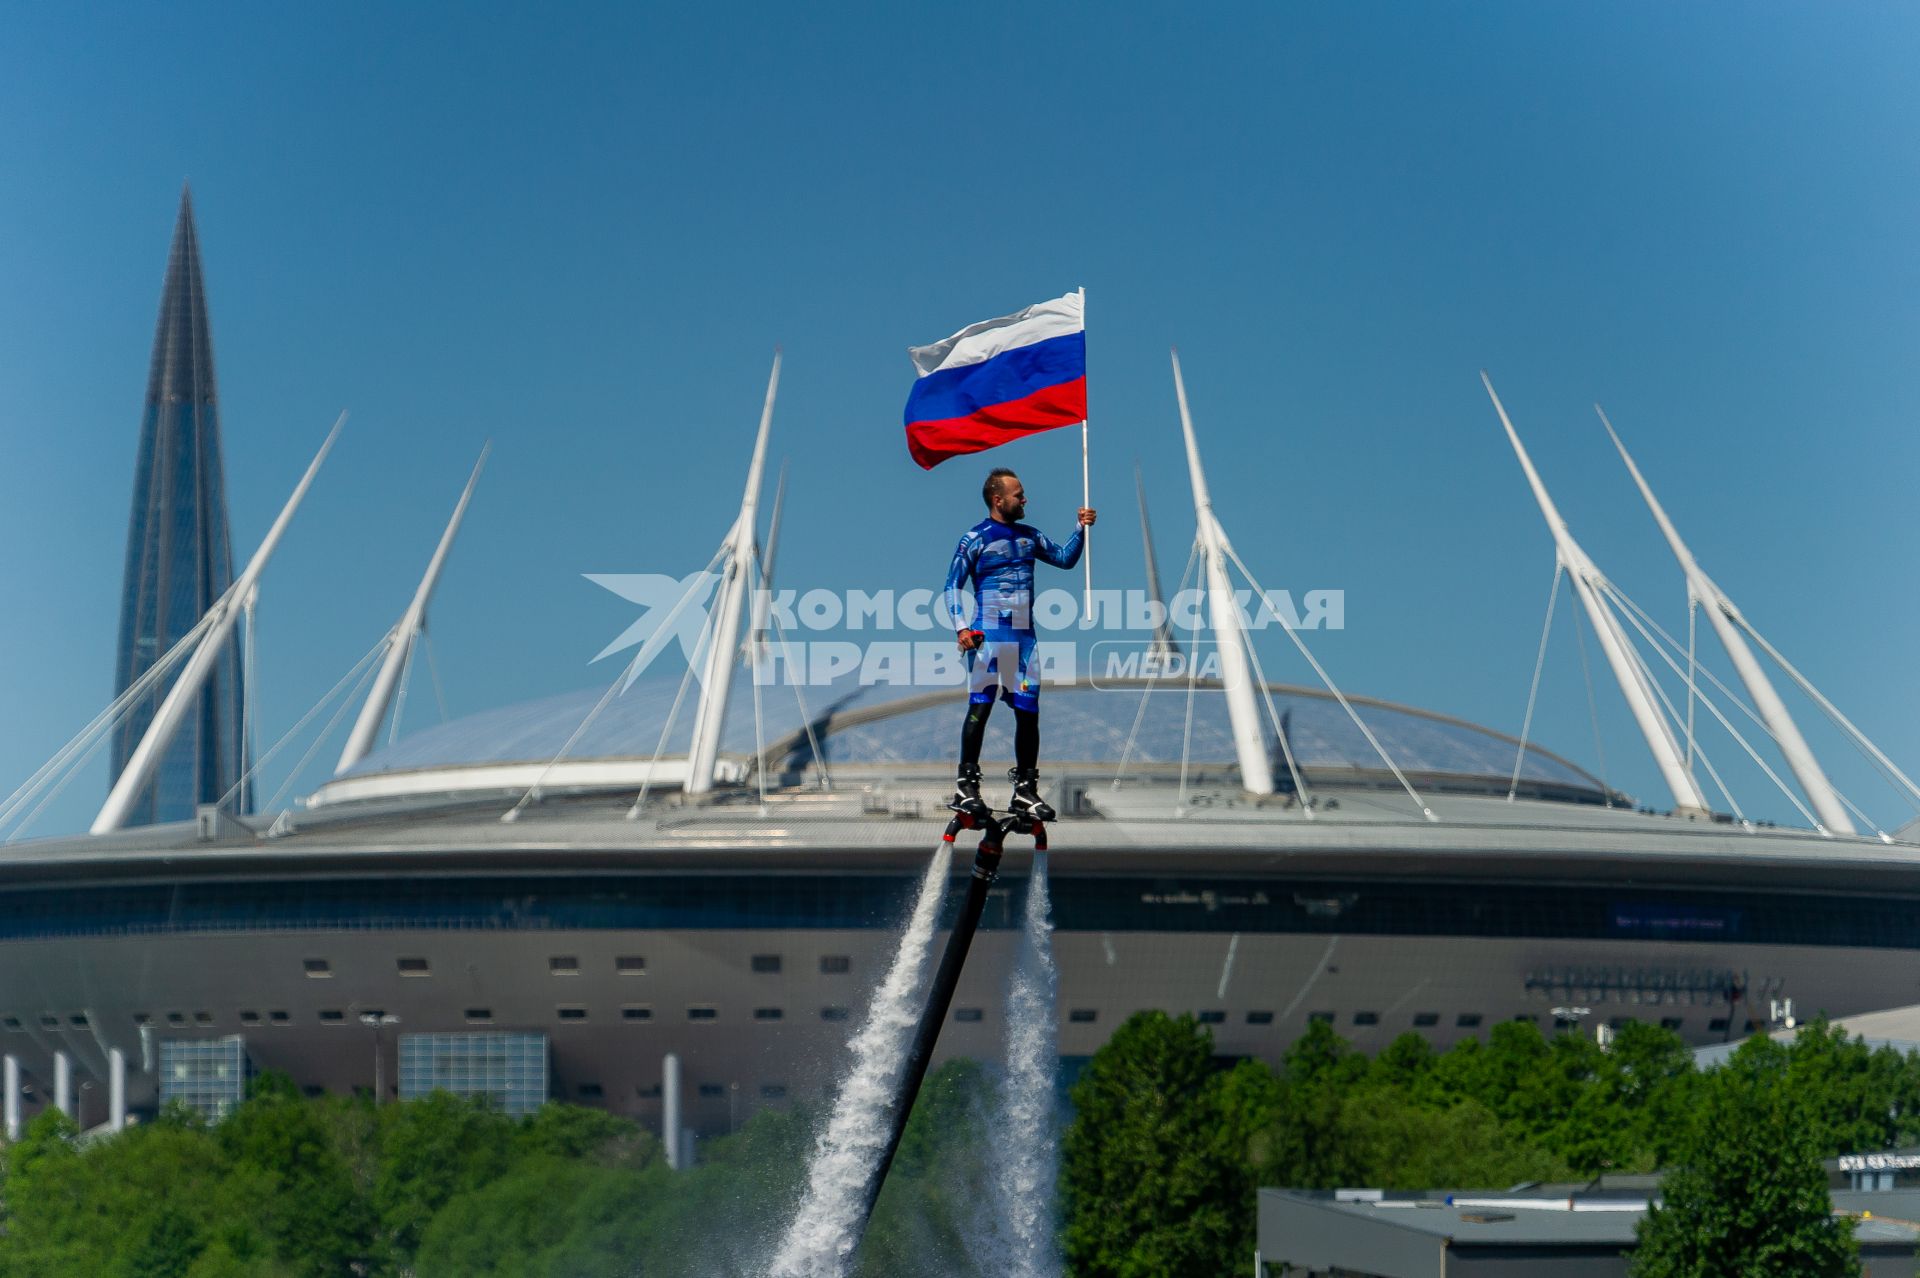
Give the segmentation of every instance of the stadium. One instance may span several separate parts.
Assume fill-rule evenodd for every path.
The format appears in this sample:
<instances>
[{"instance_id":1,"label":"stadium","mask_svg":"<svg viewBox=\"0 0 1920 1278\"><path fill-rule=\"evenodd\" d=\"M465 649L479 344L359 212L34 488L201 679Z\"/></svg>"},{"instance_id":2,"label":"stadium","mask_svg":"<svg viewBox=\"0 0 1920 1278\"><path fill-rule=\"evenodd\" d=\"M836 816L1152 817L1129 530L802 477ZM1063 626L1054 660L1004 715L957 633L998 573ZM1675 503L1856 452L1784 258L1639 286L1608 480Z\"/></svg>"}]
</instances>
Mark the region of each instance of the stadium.
<instances>
[{"instance_id":1,"label":"stadium","mask_svg":"<svg viewBox=\"0 0 1920 1278\"><path fill-rule=\"evenodd\" d=\"M0 852L0 1026L10 1133L48 1104L109 1128L175 1099L221 1114L257 1070L283 1070L304 1088L406 1098L443 1086L523 1113L550 1098L601 1106L677 1136L724 1132L758 1109L828 1093L942 823L963 688L833 684L765 698L735 657L768 639L757 616L739 633L749 575L768 572L755 521L768 418L763 417L741 513L718 560L726 566L700 688L664 676L489 710L370 749L458 523L457 513L382 666L336 776L283 813L248 814L232 621L286 515L243 575L203 573L186 615L155 620L151 599L182 597L145 558L139 489L129 557L128 662L115 732L115 789L91 834L9 843ZM1799 1010L1840 1016L1911 1002L1920 967L1920 844L1856 836L1775 730L1820 819L1805 829L1762 827L1714 813L1680 768L1672 812L1645 811L1551 751L1455 718L1326 689L1269 684L1232 659L1216 678L1088 680L1048 686L1047 795L1059 810L1051 866L1063 1079L1136 1010L1196 1013L1224 1056L1275 1059L1316 1019L1370 1051L1411 1030L1440 1047L1510 1019L1584 1032L1633 1019L1663 1024L1697 1045L1720 1041ZM166 446L168 415L211 431L211 373L189 210L183 208L156 347L149 434ZM1014 845L939 1045L942 1056L995 1057L1027 859ZM1515 435L1514 443L1610 657L1603 581L1561 527ZM1189 460L1210 593L1223 590L1231 552L1210 506L1190 426ZM1663 763L1675 743L1644 678L1617 664L1623 693ZM988 773L1012 757L1004 715L988 735ZM1243 652L1231 609L1214 609L1223 654ZM225 549L224 511L201 521Z\"/></svg>"}]
</instances>

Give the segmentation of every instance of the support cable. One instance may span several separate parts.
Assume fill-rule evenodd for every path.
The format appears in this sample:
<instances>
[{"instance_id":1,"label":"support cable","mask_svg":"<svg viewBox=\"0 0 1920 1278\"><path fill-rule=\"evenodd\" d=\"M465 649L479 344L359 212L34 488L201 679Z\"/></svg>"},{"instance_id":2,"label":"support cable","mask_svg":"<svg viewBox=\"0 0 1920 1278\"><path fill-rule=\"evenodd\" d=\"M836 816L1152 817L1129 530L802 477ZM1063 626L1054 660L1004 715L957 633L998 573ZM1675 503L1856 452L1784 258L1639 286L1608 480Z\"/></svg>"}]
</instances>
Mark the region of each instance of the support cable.
<instances>
[{"instance_id":1,"label":"support cable","mask_svg":"<svg viewBox=\"0 0 1920 1278\"><path fill-rule=\"evenodd\" d=\"M1273 703L1271 691L1255 647L1242 633L1241 638L1262 694L1270 722L1280 745L1284 761L1295 788L1304 816L1309 820L1315 819L1312 801L1294 757L1289 738Z\"/></svg>"},{"instance_id":2,"label":"support cable","mask_svg":"<svg viewBox=\"0 0 1920 1278\"><path fill-rule=\"evenodd\" d=\"M302 717L257 760L247 770L220 799L218 804L223 810L248 780L256 776L279 752L286 744L302 731L313 718L351 683L354 693L365 683L365 672L387 647L387 639L384 637L359 658L341 679L309 708ZM351 692L346 699L350 702L354 699Z\"/></svg>"},{"instance_id":3,"label":"support cable","mask_svg":"<svg viewBox=\"0 0 1920 1278\"><path fill-rule=\"evenodd\" d=\"M1832 722L1852 738L1858 748L1873 760L1886 778L1908 792L1916 803L1916 810L1920 810L1920 788L1910 779L1859 729L1762 635L1738 611L1730 611L1729 615L1816 703Z\"/></svg>"},{"instance_id":4,"label":"support cable","mask_svg":"<svg viewBox=\"0 0 1920 1278\"><path fill-rule=\"evenodd\" d=\"M1184 818L1187 810L1186 806L1194 705L1198 666L1198 637L1199 619L1196 613L1189 631L1189 651L1191 658L1189 665L1181 757L1180 782L1176 800L1175 815Z\"/></svg>"},{"instance_id":5,"label":"support cable","mask_svg":"<svg viewBox=\"0 0 1920 1278\"><path fill-rule=\"evenodd\" d=\"M528 805L539 797L541 785L557 764L562 761L612 700L627 687L640 670L643 659L649 659L671 633L673 624L695 595L707 585L706 576L729 550L725 541L706 566L693 579L662 621L558 751L544 766L533 782L511 809L500 817L502 823L513 823ZM703 637L712 620L710 614L702 628Z\"/></svg>"},{"instance_id":6,"label":"support cable","mask_svg":"<svg viewBox=\"0 0 1920 1278\"><path fill-rule=\"evenodd\" d=\"M1757 711L1707 666L1701 664L1696 671L1735 706L1776 745L1780 744L1777 736ZM1679 648L1677 640L1643 609L1613 583L1607 582L1608 593L1638 620L1636 626L1644 636L1649 628L1671 649L1677 652ZM1891 840L1878 823L1864 813L1849 798L1830 783L1829 787L1840 802L1885 841ZM1796 805L1814 829L1823 829L1817 818L1795 800ZM1785 784L1776 778L1776 784Z\"/></svg>"},{"instance_id":7,"label":"support cable","mask_svg":"<svg viewBox=\"0 0 1920 1278\"><path fill-rule=\"evenodd\" d=\"M765 749L762 712L762 696L759 676L758 645L750 635L746 648L748 655L748 673L752 691L755 741L754 768L757 783L760 814L765 816L767 796L765 772ZM756 599L767 590L767 577L757 542L751 549L750 563L756 588L750 598Z\"/></svg>"},{"instance_id":8,"label":"support cable","mask_svg":"<svg viewBox=\"0 0 1920 1278\"><path fill-rule=\"evenodd\" d=\"M9 836L4 840L4 844L10 845L18 840L33 824L47 807L61 794L108 738L109 734L103 733L94 737L74 762L73 766L62 773L45 795L20 819Z\"/></svg>"},{"instance_id":9,"label":"support cable","mask_svg":"<svg viewBox=\"0 0 1920 1278\"><path fill-rule=\"evenodd\" d=\"M53 776L72 764L77 767L95 752L95 735L115 729L135 705L191 653L211 626L231 593L231 586L197 623L101 711L78 733L57 751L0 805L0 823L1 827L40 791ZM85 755L76 764L75 755Z\"/></svg>"},{"instance_id":10,"label":"support cable","mask_svg":"<svg viewBox=\"0 0 1920 1278\"><path fill-rule=\"evenodd\" d=\"M244 768L251 769L247 762L251 753L252 735L255 721L257 661L256 610L258 588L257 584L249 593L243 608L244 625L242 723L238 749ZM221 807L225 807L226 799L222 798Z\"/></svg>"},{"instance_id":11,"label":"support cable","mask_svg":"<svg viewBox=\"0 0 1920 1278\"><path fill-rule=\"evenodd\" d=\"M1694 750L1695 734L1695 717L1696 679L1697 659L1696 654L1698 602L1689 584L1688 595L1688 631L1686 680L1688 689L1685 766L1691 768Z\"/></svg>"},{"instance_id":12,"label":"support cable","mask_svg":"<svg viewBox=\"0 0 1920 1278\"><path fill-rule=\"evenodd\" d=\"M1331 692L1345 710L1349 718L1363 735L1428 821L1437 822L1437 817L1408 780L1397 764L1298 635L1295 628L1284 616L1279 616L1284 630L1326 688ZM1222 548L1264 602L1266 596L1265 590L1230 545L1223 542Z\"/></svg>"},{"instance_id":13,"label":"support cable","mask_svg":"<svg viewBox=\"0 0 1920 1278\"><path fill-rule=\"evenodd\" d=\"M639 791L625 815L626 820L634 820L639 817L650 794L654 778L658 771L660 761L665 751L685 696L706 645L708 633L705 625L678 685Z\"/></svg>"},{"instance_id":14,"label":"support cable","mask_svg":"<svg viewBox=\"0 0 1920 1278\"><path fill-rule=\"evenodd\" d=\"M1642 682L1650 688L1664 710L1669 724L1680 722L1681 714L1664 688L1655 679L1636 645L1629 642L1625 646L1626 653ZM1754 828L1732 795L1731 791L1703 748L1698 748L1696 752L1702 765L1727 804L1732 814L1749 830ZM1605 578L1599 578L1598 587L1605 593ZM1745 742L1735 734L1744 746Z\"/></svg>"},{"instance_id":15,"label":"support cable","mask_svg":"<svg viewBox=\"0 0 1920 1278\"><path fill-rule=\"evenodd\" d=\"M421 635L424 642L428 666L442 724L448 722L450 717L435 653L431 632L423 628Z\"/></svg>"},{"instance_id":16,"label":"support cable","mask_svg":"<svg viewBox=\"0 0 1920 1278\"><path fill-rule=\"evenodd\" d=\"M1826 832L1817 818L1720 709L1715 701L1703 694L1688 680L1689 706L1695 700L1705 707L1815 830ZM1626 618L1674 672L1684 678L1688 678L1673 657L1664 650L1631 611L1627 609ZM1600 584L1602 591L1611 599L1619 593L1604 578ZM1638 660L1637 647L1634 654Z\"/></svg>"},{"instance_id":17,"label":"support cable","mask_svg":"<svg viewBox=\"0 0 1920 1278\"><path fill-rule=\"evenodd\" d=\"M387 745L391 747L397 740L410 686L411 678L419 648L419 632L410 632L405 640L407 647L403 660L393 711L390 719Z\"/></svg>"},{"instance_id":18,"label":"support cable","mask_svg":"<svg viewBox=\"0 0 1920 1278\"><path fill-rule=\"evenodd\" d=\"M1555 613L1558 592L1563 572L1563 565L1556 553L1554 572L1534 668L1507 799L1510 804L1516 800L1518 782L1524 761L1551 628Z\"/></svg>"},{"instance_id":19,"label":"support cable","mask_svg":"<svg viewBox=\"0 0 1920 1278\"><path fill-rule=\"evenodd\" d=\"M354 686L353 694L342 698L340 704L265 806L269 811L277 806L280 800L302 774L322 745L326 742L342 719L355 703L356 696L362 687L374 677L378 667L370 663Z\"/></svg>"},{"instance_id":20,"label":"support cable","mask_svg":"<svg viewBox=\"0 0 1920 1278\"><path fill-rule=\"evenodd\" d=\"M1114 791L1118 791L1144 718L1148 697L1157 685L1157 679L1149 679L1142 690L1141 698L1123 749L1111 786ZM1199 553L1200 543L1197 537L1173 597L1177 600L1184 591ZM1197 660L1197 654L1192 659Z\"/></svg>"},{"instance_id":21,"label":"support cable","mask_svg":"<svg viewBox=\"0 0 1920 1278\"><path fill-rule=\"evenodd\" d=\"M802 680L790 678L805 734L812 752L823 792L832 792L833 786L829 768L814 729L814 724L801 690ZM782 655L782 659L791 677L793 669L791 653L785 629L779 619L777 611L770 610L769 614Z\"/></svg>"}]
</instances>

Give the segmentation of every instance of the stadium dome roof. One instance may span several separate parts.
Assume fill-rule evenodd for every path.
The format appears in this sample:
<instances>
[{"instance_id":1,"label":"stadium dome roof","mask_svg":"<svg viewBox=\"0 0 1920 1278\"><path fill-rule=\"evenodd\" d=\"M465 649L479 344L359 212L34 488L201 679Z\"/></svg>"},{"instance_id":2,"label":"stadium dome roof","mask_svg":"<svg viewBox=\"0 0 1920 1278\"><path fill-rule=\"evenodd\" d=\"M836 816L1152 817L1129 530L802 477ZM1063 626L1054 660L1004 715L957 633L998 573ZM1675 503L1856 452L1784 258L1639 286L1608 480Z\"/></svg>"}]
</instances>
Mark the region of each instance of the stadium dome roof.
<instances>
[{"instance_id":1,"label":"stadium dome roof","mask_svg":"<svg viewBox=\"0 0 1920 1278\"><path fill-rule=\"evenodd\" d=\"M351 782L378 780L378 794L405 793L403 775L418 775L420 794L464 788L448 782L460 771L568 761L626 761L644 768L658 754L662 762L686 757L698 688L690 684L675 714L679 676L643 677L581 729L604 690L586 689L484 711L410 734L371 756L315 797L327 802L327 789L361 790ZM1108 684L1049 684L1044 693L1044 757L1049 768L1118 770L1125 755L1128 773L1178 767L1188 729L1186 682L1126 680ZM834 684L800 689L827 767L866 771L946 769L957 747L960 689L861 685L852 676ZM1398 766L1409 775L1506 792L1518 743L1510 736L1448 716L1368 698L1349 699ZM1272 684L1274 709L1284 717L1291 747L1307 781L1389 779L1385 765L1334 698L1316 689ZM783 684L761 687L759 740L765 744L769 773L793 781L813 763L794 689ZM1190 762L1197 768L1232 767L1236 756L1222 691L1202 680L1193 693ZM1598 779L1549 751L1529 746L1519 779L1529 793L1598 801L1605 791ZM745 763L756 754L754 686L741 678L731 688L721 754ZM1002 711L990 724L985 759L1010 759L1012 715ZM1277 775L1286 775L1269 727Z\"/></svg>"}]
</instances>

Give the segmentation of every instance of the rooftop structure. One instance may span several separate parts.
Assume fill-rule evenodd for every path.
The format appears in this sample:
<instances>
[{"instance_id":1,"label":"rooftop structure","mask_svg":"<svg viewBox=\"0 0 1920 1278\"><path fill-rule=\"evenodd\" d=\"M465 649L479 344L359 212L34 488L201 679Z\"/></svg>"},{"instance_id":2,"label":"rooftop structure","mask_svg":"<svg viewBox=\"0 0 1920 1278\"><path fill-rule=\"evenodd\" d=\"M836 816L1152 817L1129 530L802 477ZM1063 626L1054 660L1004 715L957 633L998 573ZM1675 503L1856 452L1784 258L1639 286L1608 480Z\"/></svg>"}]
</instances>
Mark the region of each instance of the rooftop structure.
<instances>
[{"instance_id":1,"label":"rooftop structure","mask_svg":"<svg viewBox=\"0 0 1920 1278\"><path fill-rule=\"evenodd\" d=\"M1257 1278L1627 1278L1637 1227L1648 1209L1648 1191L1530 1187L1511 1191L1435 1190L1422 1193L1386 1193L1376 1190L1309 1191L1262 1188L1258 1194ZM1920 1193L1833 1193L1834 1211L1851 1218L1869 1273L1912 1274L1920 1242Z\"/></svg>"}]
</instances>

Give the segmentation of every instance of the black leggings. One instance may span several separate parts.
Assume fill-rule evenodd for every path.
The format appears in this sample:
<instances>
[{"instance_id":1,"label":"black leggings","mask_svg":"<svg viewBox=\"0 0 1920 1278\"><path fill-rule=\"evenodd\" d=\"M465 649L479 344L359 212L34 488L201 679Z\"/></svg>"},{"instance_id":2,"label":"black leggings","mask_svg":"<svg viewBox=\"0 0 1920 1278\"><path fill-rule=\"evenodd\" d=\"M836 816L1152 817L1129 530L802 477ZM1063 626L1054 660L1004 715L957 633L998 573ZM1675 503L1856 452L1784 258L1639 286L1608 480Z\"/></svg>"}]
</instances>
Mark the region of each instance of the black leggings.
<instances>
[{"instance_id":1,"label":"black leggings","mask_svg":"<svg viewBox=\"0 0 1920 1278\"><path fill-rule=\"evenodd\" d=\"M1029 711L1014 707L1015 721L1015 750L1016 766L1023 770L1037 770L1039 747L1039 718L1037 709ZM994 702L970 703L963 725L960 764L962 768L977 768L987 722Z\"/></svg>"}]
</instances>

